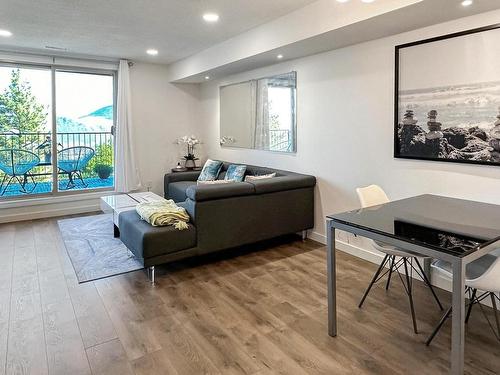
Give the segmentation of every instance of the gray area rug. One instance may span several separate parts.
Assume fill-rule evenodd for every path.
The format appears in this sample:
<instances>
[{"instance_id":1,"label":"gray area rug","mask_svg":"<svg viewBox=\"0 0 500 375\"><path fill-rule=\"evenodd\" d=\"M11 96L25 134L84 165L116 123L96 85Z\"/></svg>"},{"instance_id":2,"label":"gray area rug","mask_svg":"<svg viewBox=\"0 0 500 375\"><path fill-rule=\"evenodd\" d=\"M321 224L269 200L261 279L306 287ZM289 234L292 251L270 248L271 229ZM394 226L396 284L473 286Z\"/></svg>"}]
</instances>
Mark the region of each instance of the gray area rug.
<instances>
[{"instance_id":1,"label":"gray area rug","mask_svg":"<svg viewBox=\"0 0 500 375\"><path fill-rule=\"evenodd\" d=\"M59 220L58 223L67 252L70 258L78 280L81 283L125 273L138 270L144 267L133 255L118 238L113 238L113 228L112 215L108 214L99 215Z\"/></svg>"}]
</instances>

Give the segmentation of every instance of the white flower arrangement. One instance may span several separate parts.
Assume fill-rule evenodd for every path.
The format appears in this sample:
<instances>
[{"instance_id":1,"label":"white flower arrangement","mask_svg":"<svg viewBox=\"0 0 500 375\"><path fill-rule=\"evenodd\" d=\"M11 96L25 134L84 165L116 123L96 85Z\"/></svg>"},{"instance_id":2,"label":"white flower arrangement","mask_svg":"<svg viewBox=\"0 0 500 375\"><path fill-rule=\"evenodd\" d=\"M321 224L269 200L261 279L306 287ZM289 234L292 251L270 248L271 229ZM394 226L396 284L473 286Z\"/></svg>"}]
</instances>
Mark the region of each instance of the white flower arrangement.
<instances>
[{"instance_id":1,"label":"white flower arrangement","mask_svg":"<svg viewBox=\"0 0 500 375\"><path fill-rule=\"evenodd\" d=\"M198 158L196 158L194 153L196 145L201 144L201 141L193 135L189 136L184 136L177 139L175 143L179 145L186 145L187 147L187 155L183 156L185 160L198 160Z\"/></svg>"}]
</instances>

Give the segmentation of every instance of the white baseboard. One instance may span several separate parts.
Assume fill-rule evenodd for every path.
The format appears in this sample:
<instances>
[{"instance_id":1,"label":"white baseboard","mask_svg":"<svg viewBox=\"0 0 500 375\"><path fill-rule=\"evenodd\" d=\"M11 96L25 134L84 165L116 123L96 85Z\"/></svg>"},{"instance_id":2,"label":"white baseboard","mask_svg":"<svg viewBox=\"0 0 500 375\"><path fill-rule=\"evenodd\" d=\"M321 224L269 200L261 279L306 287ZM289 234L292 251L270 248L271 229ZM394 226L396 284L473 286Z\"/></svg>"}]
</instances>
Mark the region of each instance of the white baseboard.
<instances>
[{"instance_id":1,"label":"white baseboard","mask_svg":"<svg viewBox=\"0 0 500 375\"><path fill-rule=\"evenodd\" d=\"M37 210L32 210L24 212L3 213L0 217L0 223L6 223L30 220L54 217L78 214L100 211L99 204L85 204L77 206L69 207L58 207L50 208L44 207Z\"/></svg>"},{"instance_id":2,"label":"white baseboard","mask_svg":"<svg viewBox=\"0 0 500 375\"><path fill-rule=\"evenodd\" d=\"M371 251L348 243L337 238L336 241L336 247L337 249L349 254L368 261L376 264L380 264L383 259L383 255L380 253L375 251ZM326 245L327 240L325 235L315 232L310 232L308 236L311 239Z\"/></svg>"}]
</instances>

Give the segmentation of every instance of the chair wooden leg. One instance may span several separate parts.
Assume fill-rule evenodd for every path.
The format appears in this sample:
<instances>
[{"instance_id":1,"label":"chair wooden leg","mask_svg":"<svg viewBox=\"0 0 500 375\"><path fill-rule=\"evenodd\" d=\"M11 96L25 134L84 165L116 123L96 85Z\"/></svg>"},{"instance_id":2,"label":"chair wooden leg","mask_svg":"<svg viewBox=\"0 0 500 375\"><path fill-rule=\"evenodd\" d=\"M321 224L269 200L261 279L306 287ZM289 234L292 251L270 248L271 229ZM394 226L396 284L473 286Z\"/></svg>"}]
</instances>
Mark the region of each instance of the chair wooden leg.
<instances>
[{"instance_id":1,"label":"chair wooden leg","mask_svg":"<svg viewBox=\"0 0 500 375\"><path fill-rule=\"evenodd\" d=\"M474 305L474 301L476 297L477 291L477 289L473 289L471 298L470 299L468 308L465 320L466 325L467 324L469 320L473 305Z\"/></svg>"},{"instance_id":2,"label":"chair wooden leg","mask_svg":"<svg viewBox=\"0 0 500 375\"><path fill-rule=\"evenodd\" d=\"M442 317L440 321L426 341L426 346L429 346L431 342L439 331L449 316L452 311L452 307L450 307L445 313Z\"/></svg>"},{"instance_id":3,"label":"chair wooden leg","mask_svg":"<svg viewBox=\"0 0 500 375\"><path fill-rule=\"evenodd\" d=\"M409 300L410 306L410 310L411 312L414 331L417 335L418 333L413 300L412 291L412 284L408 270L408 260L404 257L403 262L405 270L407 286L407 292Z\"/></svg>"},{"instance_id":4,"label":"chair wooden leg","mask_svg":"<svg viewBox=\"0 0 500 375\"><path fill-rule=\"evenodd\" d=\"M381 264L376 272L373 277L359 304L358 307L361 308L365 300L371 289L381 272L386 263L389 256L390 255L386 254Z\"/></svg>"},{"instance_id":5,"label":"chair wooden leg","mask_svg":"<svg viewBox=\"0 0 500 375\"><path fill-rule=\"evenodd\" d=\"M419 269L422 274L423 279L426 285L427 285L431 292L439 307L442 312L444 309L430 281L427 277L425 272L424 271L417 258L414 258Z\"/></svg>"},{"instance_id":6,"label":"chair wooden leg","mask_svg":"<svg viewBox=\"0 0 500 375\"><path fill-rule=\"evenodd\" d=\"M395 256L392 256L390 260L391 264L390 263L390 268L386 285L386 288L384 289L388 290L390 285L391 279L392 274L395 262Z\"/></svg>"}]
</instances>

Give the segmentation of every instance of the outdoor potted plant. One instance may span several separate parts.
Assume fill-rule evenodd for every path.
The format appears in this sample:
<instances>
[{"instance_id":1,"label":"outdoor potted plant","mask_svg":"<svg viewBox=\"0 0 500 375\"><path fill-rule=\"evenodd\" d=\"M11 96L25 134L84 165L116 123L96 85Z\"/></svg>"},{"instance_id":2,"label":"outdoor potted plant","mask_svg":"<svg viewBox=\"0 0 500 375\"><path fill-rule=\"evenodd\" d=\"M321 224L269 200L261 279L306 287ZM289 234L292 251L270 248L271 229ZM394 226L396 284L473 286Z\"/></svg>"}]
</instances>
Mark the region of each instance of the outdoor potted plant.
<instances>
[{"instance_id":1,"label":"outdoor potted plant","mask_svg":"<svg viewBox=\"0 0 500 375\"><path fill-rule=\"evenodd\" d=\"M103 180L108 179L110 176L113 170L113 167L109 165L105 164L96 164L94 168L94 170L98 175L99 178Z\"/></svg>"}]
</instances>

